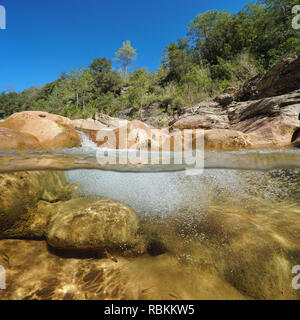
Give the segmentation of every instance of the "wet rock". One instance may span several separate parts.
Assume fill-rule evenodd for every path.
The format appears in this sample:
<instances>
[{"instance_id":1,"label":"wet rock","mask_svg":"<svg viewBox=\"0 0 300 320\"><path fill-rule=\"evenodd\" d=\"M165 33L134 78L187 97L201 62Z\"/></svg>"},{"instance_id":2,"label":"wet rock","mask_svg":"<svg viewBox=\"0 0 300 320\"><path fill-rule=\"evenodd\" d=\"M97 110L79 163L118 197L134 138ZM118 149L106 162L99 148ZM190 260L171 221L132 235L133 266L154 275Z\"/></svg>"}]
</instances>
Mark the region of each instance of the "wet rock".
<instances>
[{"instance_id":1,"label":"wet rock","mask_svg":"<svg viewBox=\"0 0 300 320\"><path fill-rule=\"evenodd\" d=\"M112 249L130 247L137 245L138 241L137 233L138 229L138 215L131 207L121 202L107 199L95 198L78 198L56 204L55 209L56 213L50 218L49 227L47 231L47 240L50 245L56 248L63 249L91 250Z\"/></svg>"},{"instance_id":2,"label":"wet rock","mask_svg":"<svg viewBox=\"0 0 300 320\"><path fill-rule=\"evenodd\" d=\"M35 111L26 111L24 112L16 113L11 116L0 123L0 127L3 127L20 132L30 134L36 137L44 149L54 149L65 148L80 147L80 138L72 125L72 121L67 118L45 112Z\"/></svg>"},{"instance_id":3,"label":"wet rock","mask_svg":"<svg viewBox=\"0 0 300 320\"><path fill-rule=\"evenodd\" d=\"M41 144L39 142L37 138L32 135L27 133L23 133L12 130L5 128L1 128L0 126L0 150L2 151L15 150L23 151L21 150L42 150L43 148Z\"/></svg>"},{"instance_id":4,"label":"wet rock","mask_svg":"<svg viewBox=\"0 0 300 320\"><path fill-rule=\"evenodd\" d=\"M22 236L23 234L24 226L31 216L31 210L35 208L39 200L44 200L48 202L54 202L68 197L70 191L69 186L66 181L65 172L47 171L33 171L31 172L27 172L0 174L0 237L7 236Z\"/></svg>"},{"instance_id":5,"label":"wet rock","mask_svg":"<svg viewBox=\"0 0 300 320\"><path fill-rule=\"evenodd\" d=\"M57 254L48 248L45 241L0 240L0 264L6 268L6 282L7 290L0 290L0 300L142 300L158 300L181 299L189 300L208 299L246 299L245 295L234 288L220 276L203 272L191 272L190 266L186 266L179 262L172 254L165 254L153 257L146 255L128 259L118 255L109 255L100 259L91 254L79 253L74 254L66 253Z\"/></svg>"}]
</instances>

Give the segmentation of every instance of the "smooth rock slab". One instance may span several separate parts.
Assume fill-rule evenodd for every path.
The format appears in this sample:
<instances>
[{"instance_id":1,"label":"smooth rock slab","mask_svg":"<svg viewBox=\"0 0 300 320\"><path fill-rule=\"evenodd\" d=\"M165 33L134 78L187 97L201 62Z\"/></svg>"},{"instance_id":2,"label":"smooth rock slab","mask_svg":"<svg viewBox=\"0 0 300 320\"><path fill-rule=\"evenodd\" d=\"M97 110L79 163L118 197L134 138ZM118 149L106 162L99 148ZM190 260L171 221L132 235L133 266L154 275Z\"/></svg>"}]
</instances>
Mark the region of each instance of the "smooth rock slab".
<instances>
[{"instance_id":1,"label":"smooth rock slab","mask_svg":"<svg viewBox=\"0 0 300 320\"><path fill-rule=\"evenodd\" d=\"M129 246L133 246L137 243L138 219L137 213L129 206L121 202L112 200L99 198L86 197L84 198L79 198L60 203L56 207L57 213L51 217L47 234L47 241L53 247L60 249L93 250L99 250L109 248L117 248Z\"/></svg>"}]
</instances>

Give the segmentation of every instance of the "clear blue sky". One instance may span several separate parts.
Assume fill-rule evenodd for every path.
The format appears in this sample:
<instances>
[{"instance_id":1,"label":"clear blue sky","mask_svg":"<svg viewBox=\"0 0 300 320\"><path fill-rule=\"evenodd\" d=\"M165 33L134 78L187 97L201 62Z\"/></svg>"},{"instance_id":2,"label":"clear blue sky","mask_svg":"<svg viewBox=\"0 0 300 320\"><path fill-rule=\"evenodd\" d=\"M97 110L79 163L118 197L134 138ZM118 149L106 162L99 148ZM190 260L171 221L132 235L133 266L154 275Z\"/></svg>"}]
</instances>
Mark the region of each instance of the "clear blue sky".
<instances>
[{"instance_id":1,"label":"clear blue sky","mask_svg":"<svg viewBox=\"0 0 300 320\"><path fill-rule=\"evenodd\" d=\"M1 49L0 58L0 92L10 86L19 91L34 85L43 85L58 78L62 71L69 71L80 66L87 67L94 58L103 57L114 58L114 54L125 40L131 40L133 46L137 49L138 55L135 67L146 67L150 70L156 70L159 65L163 50L170 42L186 35L186 28L189 22L198 14L211 9L226 9L232 12L237 12L249 1L244 0L131 0L7 0L0 0L0 5L5 6L7 13L7 30L0 30L0 45Z\"/></svg>"}]
</instances>

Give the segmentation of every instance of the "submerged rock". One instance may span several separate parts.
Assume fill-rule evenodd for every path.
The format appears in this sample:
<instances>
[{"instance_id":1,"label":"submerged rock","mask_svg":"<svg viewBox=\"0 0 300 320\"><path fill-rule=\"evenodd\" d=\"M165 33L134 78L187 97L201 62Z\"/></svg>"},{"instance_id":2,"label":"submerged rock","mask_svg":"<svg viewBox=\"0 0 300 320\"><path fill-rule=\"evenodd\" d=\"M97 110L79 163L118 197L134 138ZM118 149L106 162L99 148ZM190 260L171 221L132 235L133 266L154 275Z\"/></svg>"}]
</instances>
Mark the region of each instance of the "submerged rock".
<instances>
[{"instance_id":1,"label":"submerged rock","mask_svg":"<svg viewBox=\"0 0 300 320\"><path fill-rule=\"evenodd\" d=\"M25 172L0 174L0 238L6 235L17 236L23 236L23 227L30 218L31 210L36 207L39 200L44 200L48 202L54 202L66 198L70 190L64 172L50 171L35 171L31 172Z\"/></svg>"},{"instance_id":2,"label":"submerged rock","mask_svg":"<svg viewBox=\"0 0 300 320\"><path fill-rule=\"evenodd\" d=\"M6 290L0 290L0 300L95 300L170 300L178 299L182 300L207 299L243 299L247 297L236 290L221 277L217 275L207 273L191 272L191 268L182 264L172 255L166 254L155 257L145 255L129 259L116 255L113 260L110 256L99 259L92 255L76 254L56 254L47 248L45 241L12 240L0 240L0 264L6 268Z\"/></svg>"},{"instance_id":3,"label":"submerged rock","mask_svg":"<svg viewBox=\"0 0 300 320\"><path fill-rule=\"evenodd\" d=\"M81 145L80 138L73 126L71 120L67 118L45 112L35 111L26 111L24 112L16 113L11 116L0 123L0 127L3 127L20 132L30 134L36 137L44 149L54 149L78 147Z\"/></svg>"},{"instance_id":4,"label":"submerged rock","mask_svg":"<svg viewBox=\"0 0 300 320\"><path fill-rule=\"evenodd\" d=\"M59 203L54 206L55 214L50 218L49 225L47 232L47 240L50 245L56 248L63 249L98 250L109 248L123 248L135 246L138 242L137 238L138 224L138 215L131 207L121 202L107 199L89 197L85 198L72 199L68 201Z\"/></svg>"},{"instance_id":5,"label":"submerged rock","mask_svg":"<svg viewBox=\"0 0 300 320\"><path fill-rule=\"evenodd\" d=\"M8 129L9 128L1 128L0 126L0 150L2 151L15 150L23 151L21 150L42 150L43 148L38 139L32 135L27 133L23 133Z\"/></svg>"}]
</instances>

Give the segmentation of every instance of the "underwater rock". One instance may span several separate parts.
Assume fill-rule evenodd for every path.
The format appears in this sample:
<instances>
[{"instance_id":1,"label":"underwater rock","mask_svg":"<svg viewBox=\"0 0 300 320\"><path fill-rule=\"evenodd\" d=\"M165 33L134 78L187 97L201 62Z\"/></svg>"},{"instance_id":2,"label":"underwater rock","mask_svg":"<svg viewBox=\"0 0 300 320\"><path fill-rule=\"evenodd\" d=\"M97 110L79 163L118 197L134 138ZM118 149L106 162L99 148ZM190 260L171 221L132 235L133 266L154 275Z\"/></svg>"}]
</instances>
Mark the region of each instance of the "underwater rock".
<instances>
[{"instance_id":1,"label":"underwater rock","mask_svg":"<svg viewBox=\"0 0 300 320\"><path fill-rule=\"evenodd\" d=\"M20 132L30 134L36 137L44 149L54 149L78 147L81 145L80 138L73 126L71 120L67 118L45 112L37 111L26 111L24 112L16 113L11 116L0 123L0 127L3 127Z\"/></svg>"},{"instance_id":2,"label":"underwater rock","mask_svg":"<svg viewBox=\"0 0 300 320\"><path fill-rule=\"evenodd\" d=\"M53 208L56 213L51 217L46 237L49 244L53 247L60 249L97 250L112 248L129 248L137 245L139 240L137 235L139 222L137 213L128 205L118 201L94 197L83 197L55 204Z\"/></svg>"},{"instance_id":3,"label":"underwater rock","mask_svg":"<svg viewBox=\"0 0 300 320\"><path fill-rule=\"evenodd\" d=\"M4 266L6 271L6 290L0 290L0 300L129 300L171 300L178 299L182 300L207 299L245 299L245 296L217 275L204 273L192 272L190 266L186 266L178 261L174 256L167 254L156 257L152 257L147 254L129 259L116 255L114 260L107 256L99 260L94 255L76 254L56 254L49 249L45 241L13 240L0 240L0 264Z\"/></svg>"},{"instance_id":4,"label":"underwater rock","mask_svg":"<svg viewBox=\"0 0 300 320\"><path fill-rule=\"evenodd\" d=\"M31 210L36 207L39 200L43 200L49 202L53 202L64 199L68 196L70 189L70 185L68 185L64 172L50 171L34 171L32 172L21 172L0 174L0 237L9 236L23 236L23 227L30 218Z\"/></svg>"},{"instance_id":5,"label":"underwater rock","mask_svg":"<svg viewBox=\"0 0 300 320\"><path fill-rule=\"evenodd\" d=\"M43 148L39 142L37 138L32 135L27 133L23 133L8 129L9 128L1 128L0 126L0 150L2 151L15 150L23 151L21 150L42 150Z\"/></svg>"}]
</instances>

